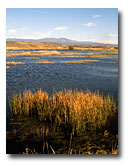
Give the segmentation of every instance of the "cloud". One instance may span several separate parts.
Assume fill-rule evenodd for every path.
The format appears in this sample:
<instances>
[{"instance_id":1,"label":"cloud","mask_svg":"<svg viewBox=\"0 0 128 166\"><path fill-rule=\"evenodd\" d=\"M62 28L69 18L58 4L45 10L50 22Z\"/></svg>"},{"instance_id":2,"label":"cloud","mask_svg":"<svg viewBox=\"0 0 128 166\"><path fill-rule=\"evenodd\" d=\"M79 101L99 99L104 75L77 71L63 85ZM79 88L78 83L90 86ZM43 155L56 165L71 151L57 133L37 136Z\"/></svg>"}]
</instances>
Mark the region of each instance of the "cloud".
<instances>
[{"instance_id":1,"label":"cloud","mask_svg":"<svg viewBox=\"0 0 128 166\"><path fill-rule=\"evenodd\" d=\"M93 17L94 19L102 16L100 15L93 15Z\"/></svg>"},{"instance_id":2,"label":"cloud","mask_svg":"<svg viewBox=\"0 0 128 166\"><path fill-rule=\"evenodd\" d=\"M53 30L49 30L48 32L38 32L34 33L37 35L37 38L45 38L50 36L53 32Z\"/></svg>"},{"instance_id":3,"label":"cloud","mask_svg":"<svg viewBox=\"0 0 128 166\"><path fill-rule=\"evenodd\" d=\"M68 29L68 27L66 26L58 26L60 27L56 27L46 32L38 32L34 33L37 35L37 38L44 38L51 37L52 34L56 31L63 31Z\"/></svg>"},{"instance_id":4,"label":"cloud","mask_svg":"<svg viewBox=\"0 0 128 166\"><path fill-rule=\"evenodd\" d=\"M26 31L26 28L20 28L21 31Z\"/></svg>"},{"instance_id":5,"label":"cloud","mask_svg":"<svg viewBox=\"0 0 128 166\"><path fill-rule=\"evenodd\" d=\"M88 22L87 24L82 24L87 27L92 27L97 25L92 22Z\"/></svg>"},{"instance_id":6,"label":"cloud","mask_svg":"<svg viewBox=\"0 0 128 166\"><path fill-rule=\"evenodd\" d=\"M61 27L57 27L52 30L56 31L60 31L67 30L69 28L66 26L59 26Z\"/></svg>"},{"instance_id":7,"label":"cloud","mask_svg":"<svg viewBox=\"0 0 128 166\"><path fill-rule=\"evenodd\" d=\"M113 37L118 37L118 34L108 34L108 36Z\"/></svg>"},{"instance_id":8,"label":"cloud","mask_svg":"<svg viewBox=\"0 0 128 166\"><path fill-rule=\"evenodd\" d=\"M12 35L13 33L13 35L17 33L17 30L15 29L10 29L8 30L7 31L7 35Z\"/></svg>"},{"instance_id":9,"label":"cloud","mask_svg":"<svg viewBox=\"0 0 128 166\"><path fill-rule=\"evenodd\" d=\"M11 29L7 30L7 39L8 37L11 38L15 38L13 37L17 38L19 37L20 38L24 38L33 39L31 38L36 39L45 38L52 37L53 33L56 32L56 33L63 32L63 31L68 29L68 27L66 26L58 26L60 27L56 27L52 29L45 32L34 32L33 31L32 36L28 36L27 32L26 32L26 28L23 28L25 27L15 30L16 29ZM26 33L26 37L25 36ZM17 36L18 34L18 37Z\"/></svg>"}]
</instances>

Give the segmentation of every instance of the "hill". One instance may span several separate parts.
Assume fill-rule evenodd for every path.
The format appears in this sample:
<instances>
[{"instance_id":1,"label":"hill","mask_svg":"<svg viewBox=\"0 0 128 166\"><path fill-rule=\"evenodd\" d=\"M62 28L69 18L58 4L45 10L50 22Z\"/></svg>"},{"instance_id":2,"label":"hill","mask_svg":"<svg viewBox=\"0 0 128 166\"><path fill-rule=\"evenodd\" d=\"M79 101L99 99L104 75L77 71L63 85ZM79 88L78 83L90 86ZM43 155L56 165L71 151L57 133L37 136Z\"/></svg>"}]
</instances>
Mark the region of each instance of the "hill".
<instances>
[{"instance_id":1,"label":"hill","mask_svg":"<svg viewBox=\"0 0 128 166\"><path fill-rule=\"evenodd\" d=\"M114 46L118 46L114 44L108 44L95 42L87 41L81 41L73 40L65 38L50 38L36 39L22 39L12 38L8 38L7 41L11 41L24 42L31 42L46 43L55 43L63 45L90 45L94 46L94 45L96 46L103 45L107 46L105 45Z\"/></svg>"}]
</instances>

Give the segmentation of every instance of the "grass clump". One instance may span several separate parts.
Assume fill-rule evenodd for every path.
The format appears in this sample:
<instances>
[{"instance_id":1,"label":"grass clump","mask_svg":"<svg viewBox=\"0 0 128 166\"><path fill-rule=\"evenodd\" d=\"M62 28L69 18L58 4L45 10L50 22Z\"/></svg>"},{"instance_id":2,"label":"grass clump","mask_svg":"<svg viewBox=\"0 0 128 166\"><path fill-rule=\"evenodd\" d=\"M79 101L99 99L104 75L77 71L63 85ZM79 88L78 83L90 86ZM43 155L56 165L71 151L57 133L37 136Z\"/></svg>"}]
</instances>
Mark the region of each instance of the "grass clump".
<instances>
[{"instance_id":1,"label":"grass clump","mask_svg":"<svg viewBox=\"0 0 128 166\"><path fill-rule=\"evenodd\" d=\"M85 60L81 61L73 61L67 62L71 64L80 63L84 63L95 62L99 62L101 60Z\"/></svg>"},{"instance_id":2,"label":"grass clump","mask_svg":"<svg viewBox=\"0 0 128 166\"><path fill-rule=\"evenodd\" d=\"M10 69L10 66L6 66L6 69Z\"/></svg>"},{"instance_id":3,"label":"grass clump","mask_svg":"<svg viewBox=\"0 0 128 166\"><path fill-rule=\"evenodd\" d=\"M93 56L85 56L88 58L108 58L108 56L100 55L97 55Z\"/></svg>"},{"instance_id":4,"label":"grass clump","mask_svg":"<svg viewBox=\"0 0 128 166\"><path fill-rule=\"evenodd\" d=\"M34 60L40 59L40 57L32 57L33 61Z\"/></svg>"},{"instance_id":5,"label":"grass clump","mask_svg":"<svg viewBox=\"0 0 128 166\"><path fill-rule=\"evenodd\" d=\"M66 90L58 92L53 93L53 95L49 96L49 94L40 90L36 91L38 92L33 93L29 90L30 91L26 91L21 94L13 96L13 97L10 101L10 110L13 116L20 116L35 117L40 120L56 126L71 133L76 134L80 132L93 131L109 129L109 127L112 127L111 122L116 118L117 114L117 108L116 104L113 99L111 99L109 95L106 97L104 97L97 92L93 93L92 93L88 90L87 92L79 91Z\"/></svg>"},{"instance_id":6,"label":"grass clump","mask_svg":"<svg viewBox=\"0 0 128 166\"><path fill-rule=\"evenodd\" d=\"M20 62L15 62L11 61L13 62L8 62L5 64L12 65L24 65L26 63Z\"/></svg>"}]
</instances>

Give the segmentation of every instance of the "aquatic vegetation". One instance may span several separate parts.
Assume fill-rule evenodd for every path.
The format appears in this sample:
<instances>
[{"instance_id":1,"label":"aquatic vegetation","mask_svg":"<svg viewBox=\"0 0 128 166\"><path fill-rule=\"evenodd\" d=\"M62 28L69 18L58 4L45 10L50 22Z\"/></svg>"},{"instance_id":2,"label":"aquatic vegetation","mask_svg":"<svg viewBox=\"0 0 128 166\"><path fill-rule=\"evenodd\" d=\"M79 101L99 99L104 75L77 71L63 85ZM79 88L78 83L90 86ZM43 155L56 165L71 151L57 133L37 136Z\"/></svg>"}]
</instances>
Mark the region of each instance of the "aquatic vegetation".
<instances>
[{"instance_id":1,"label":"aquatic vegetation","mask_svg":"<svg viewBox=\"0 0 128 166\"><path fill-rule=\"evenodd\" d=\"M34 54L34 56L38 55L42 56L40 55L58 55L61 53L58 51L50 50L52 51L45 50L41 51L37 51L33 50L35 51L29 51L31 50L27 51L23 50L25 51L8 51L6 54L6 56L24 56L28 55L33 56Z\"/></svg>"},{"instance_id":2,"label":"aquatic vegetation","mask_svg":"<svg viewBox=\"0 0 128 166\"><path fill-rule=\"evenodd\" d=\"M118 51L113 51L115 52L111 51L106 51L101 53L103 54L101 55L118 55Z\"/></svg>"},{"instance_id":3,"label":"aquatic vegetation","mask_svg":"<svg viewBox=\"0 0 128 166\"><path fill-rule=\"evenodd\" d=\"M32 57L33 61L34 60L40 59L40 57Z\"/></svg>"},{"instance_id":4,"label":"aquatic vegetation","mask_svg":"<svg viewBox=\"0 0 128 166\"><path fill-rule=\"evenodd\" d=\"M6 66L6 69L10 69L10 66Z\"/></svg>"},{"instance_id":5,"label":"aquatic vegetation","mask_svg":"<svg viewBox=\"0 0 128 166\"><path fill-rule=\"evenodd\" d=\"M100 62L100 60L85 60L81 61L73 61L67 62L71 64L79 63L83 63L96 62Z\"/></svg>"},{"instance_id":6,"label":"aquatic vegetation","mask_svg":"<svg viewBox=\"0 0 128 166\"><path fill-rule=\"evenodd\" d=\"M95 56L86 56L86 58L108 58L108 56L101 55L97 56L99 55Z\"/></svg>"},{"instance_id":7,"label":"aquatic vegetation","mask_svg":"<svg viewBox=\"0 0 128 166\"><path fill-rule=\"evenodd\" d=\"M12 65L24 65L26 63L21 62L17 62L11 61L13 62L8 62L5 64Z\"/></svg>"},{"instance_id":8,"label":"aquatic vegetation","mask_svg":"<svg viewBox=\"0 0 128 166\"><path fill-rule=\"evenodd\" d=\"M73 147L71 147L72 141L71 139L68 150L66 151L62 150L64 151L61 151L61 153L58 153L58 151L56 152L51 145L50 146L48 142L44 142L43 144L43 148L42 151L38 152L40 151L36 151L36 148L30 149L26 144L26 147L23 152L19 152L22 154L55 154L53 155L58 154L105 154L103 155L108 154L112 154L117 155L118 153L118 146L117 144L113 145L112 146L111 150L106 149L102 148L104 149L100 148L103 146L103 147L106 145L99 146L95 145L91 145L87 146L87 145L83 148L84 147L79 147L78 149L75 147L71 148ZM86 147L88 148L85 148Z\"/></svg>"},{"instance_id":9,"label":"aquatic vegetation","mask_svg":"<svg viewBox=\"0 0 128 166\"><path fill-rule=\"evenodd\" d=\"M23 92L23 94L15 95L10 101L10 110L13 116L30 117L36 117L38 120L50 123L59 127L62 129L73 133L73 135L76 133L90 131L94 131L101 130L99 131L109 130L113 127L111 123L117 118L117 108L116 104L114 100L109 97L111 96L104 97L97 92L93 93L92 93L88 90L87 92L79 91L66 90L58 92L54 92L53 95L49 96L50 95L46 92L41 91L43 90L39 90L33 94L30 90L28 91Z\"/></svg>"}]
</instances>

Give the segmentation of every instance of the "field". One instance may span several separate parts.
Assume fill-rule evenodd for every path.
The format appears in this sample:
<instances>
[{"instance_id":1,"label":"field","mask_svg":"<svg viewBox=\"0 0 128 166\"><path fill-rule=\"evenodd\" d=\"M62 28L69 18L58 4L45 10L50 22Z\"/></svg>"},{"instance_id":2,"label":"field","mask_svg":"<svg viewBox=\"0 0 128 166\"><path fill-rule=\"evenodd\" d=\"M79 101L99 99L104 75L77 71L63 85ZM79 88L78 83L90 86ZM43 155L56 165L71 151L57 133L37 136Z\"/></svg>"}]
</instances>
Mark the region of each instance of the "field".
<instances>
[{"instance_id":1,"label":"field","mask_svg":"<svg viewBox=\"0 0 128 166\"><path fill-rule=\"evenodd\" d=\"M62 45L54 43L44 43L28 42L14 42L9 41L7 42L6 43L6 50L68 50L71 48L67 45ZM77 46L73 46L73 50L82 50L97 51L106 51L104 52L111 51L116 51L117 53L118 49L119 48L115 48L110 46L97 46L99 47L93 46L83 46L85 47Z\"/></svg>"}]
</instances>

